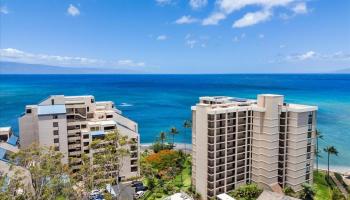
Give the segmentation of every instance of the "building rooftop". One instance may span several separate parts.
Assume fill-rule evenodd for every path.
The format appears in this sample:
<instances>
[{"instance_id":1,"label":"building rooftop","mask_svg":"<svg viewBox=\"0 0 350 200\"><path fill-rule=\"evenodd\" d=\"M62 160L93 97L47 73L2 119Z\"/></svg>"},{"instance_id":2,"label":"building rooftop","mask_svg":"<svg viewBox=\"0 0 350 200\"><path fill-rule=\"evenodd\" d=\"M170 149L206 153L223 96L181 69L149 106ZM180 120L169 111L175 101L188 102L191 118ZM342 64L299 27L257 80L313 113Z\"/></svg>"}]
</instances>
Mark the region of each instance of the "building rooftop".
<instances>
[{"instance_id":1,"label":"building rooftop","mask_svg":"<svg viewBox=\"0 0 350 200\"><path fill-rule=\"evenodd\" d=\"M18 137L14 135L11 135L7 142L9 144L15 146L17 146L18 141Z\"/></svg>"},{"instance_id":2,"label":"building rooftop","mask_svg":"<svg viewBox=\"0 0 350 200\"><path fill-rule=\"evenodd\" d=\"M91 132L91 136L97 136L103 135L107 134L103 131L91 131L90 134Z\"/></svg>"},{"instance_id":3,"label":"building rooftop","mask_svg":"<svg viewBox=\"0 0 350 200\"><path fill-rule=\"evenodd\" d=\"M0 127L0 132L10 132L11 131L11 127Z\"/></svg>"},{"instance_id":4,"label":"building rooftop","mask_svg":"<svg viewBox=\"0 0 350 200\"><path fill-rule=\"evenodd\" d=\"M38 113L39 117L41 115L46 115L61 114L65 114L66 112L66 110L65 105L39 105L38 108Z\"/></svg>"},{"instance_id":5,"label":"building rooftop","mask_svg":"<svg viewBox=\"0 0 350 200\"><path fill-rule=\"evenodd\" d=\"M224 193L221 194L217 195L218 200L234 200L236 199Z\"/></svg>"}]
</instances>

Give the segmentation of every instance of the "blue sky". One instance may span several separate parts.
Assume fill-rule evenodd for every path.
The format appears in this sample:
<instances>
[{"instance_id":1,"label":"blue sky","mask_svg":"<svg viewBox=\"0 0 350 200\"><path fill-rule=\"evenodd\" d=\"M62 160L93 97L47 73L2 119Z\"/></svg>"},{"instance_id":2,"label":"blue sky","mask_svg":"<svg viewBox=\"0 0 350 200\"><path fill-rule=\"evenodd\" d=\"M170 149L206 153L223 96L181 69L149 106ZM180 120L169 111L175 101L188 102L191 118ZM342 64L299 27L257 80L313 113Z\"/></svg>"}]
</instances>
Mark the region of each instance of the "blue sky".
<instances>
[{"instance_id":1,"label":"blue sky","mask_svg":"<svg viewBox=\"0 0 350 200\"><path fill-rule=\"evenodd\" d=\"M350 67L350 0L344 0L194 0L103 0L34 0L30 1L16 0L0 0L1 4L0 54L1 60L28 63L75 67L93 67L129 69L142 72L165 73L245 73L294 72L327 72Z\"/></svg>"}]
</instances>

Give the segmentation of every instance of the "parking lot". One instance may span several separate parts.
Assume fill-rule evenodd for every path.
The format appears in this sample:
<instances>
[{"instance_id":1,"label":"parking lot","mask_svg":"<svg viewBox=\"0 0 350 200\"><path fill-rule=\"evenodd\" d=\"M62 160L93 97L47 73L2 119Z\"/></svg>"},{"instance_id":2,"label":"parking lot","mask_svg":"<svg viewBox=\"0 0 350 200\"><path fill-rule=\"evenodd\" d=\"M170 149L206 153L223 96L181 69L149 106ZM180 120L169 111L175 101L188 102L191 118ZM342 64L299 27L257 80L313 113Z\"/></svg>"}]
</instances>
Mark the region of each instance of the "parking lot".
<instances>
[{"instance_id":1,"label":"parking lot","mask_svg":"<svg viewBox=\"0 0 350 200\"><path fill-rule=\"evenodd\" d=\"M135 189L132 187L131 186L131 182L126 182L128 183L121 183L120 188L120 195L119 199L124 200L133 200L134 198Z\"/></svg>"}]
</instances>

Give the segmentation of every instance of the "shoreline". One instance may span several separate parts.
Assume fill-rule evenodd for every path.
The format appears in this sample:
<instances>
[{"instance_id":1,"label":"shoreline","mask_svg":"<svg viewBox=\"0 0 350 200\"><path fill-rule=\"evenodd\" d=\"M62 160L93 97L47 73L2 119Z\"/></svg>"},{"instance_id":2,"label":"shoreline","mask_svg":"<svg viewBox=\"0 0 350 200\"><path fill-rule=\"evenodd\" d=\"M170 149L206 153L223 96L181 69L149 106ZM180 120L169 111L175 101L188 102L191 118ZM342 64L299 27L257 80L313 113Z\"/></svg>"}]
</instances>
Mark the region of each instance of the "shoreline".
<instances>
[{"instance_id":1,"label":"shoreline","mask_svg":"<svg viewBox=\"0 0 350 200\"><path fill-rule=\"evenodd\" d=\"M336 172L341 174L350 173L350 166L338 166L330 165L330 171L332 172ZM192 144L186 143L175 143L175 149L180 150L184 150L185 152L185 148L187 153L191 153L192 148ZM141 151L143 151L150 148L152 144L153 143L144 143L140 144L140 146ZM327 165L325 165L319 164L319 170L322 170L327 171ZM314 165L314 170L316 170L316 168Z\"/></svg>"}]
</instances>

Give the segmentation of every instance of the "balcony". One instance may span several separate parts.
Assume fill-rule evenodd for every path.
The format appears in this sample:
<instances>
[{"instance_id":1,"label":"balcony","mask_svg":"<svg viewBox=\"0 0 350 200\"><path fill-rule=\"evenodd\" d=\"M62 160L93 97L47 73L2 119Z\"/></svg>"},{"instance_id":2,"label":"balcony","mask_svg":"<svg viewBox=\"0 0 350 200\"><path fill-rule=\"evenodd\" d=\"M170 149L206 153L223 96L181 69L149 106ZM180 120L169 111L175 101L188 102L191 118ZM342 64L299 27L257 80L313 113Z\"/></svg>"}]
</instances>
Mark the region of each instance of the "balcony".
<instances>
[{"instance_id":1,"label":"balcony","mask_svg":"<svg viewBox=\"0 0 350 200\"><path fill-rule=\"evenodd\" d=\"M209 175L213 175L215 173L214 169L210 168L208 168L208 171L207 171Z\"/></svg>"},{"instance_id":2,"label":"balcony","mask_svg":"<svg viewBox=\"0 0 350 200\"><path fill-rule=\"evenodd\" d=\"M227 135L227 140L230 141L235 140L235 134L231 134Z\"/></svg>"},{"instance_id":3,"label":"balcony","mask_svg":"<svg viewBox=\"0 0 350 200\"><path fill-rule=\"evenodd\" d=\"M225 141L225 137L223 136L218 136L220 137L216 137L216 143L226 142Z\"/></svg>"},{"instance_id":4,"label":"balcony","mask_svg":"<svg viewBox=\"0 0 350 200\"><path fill-rule=\"evenodd\" d=\"M221 129L216 129L216 134L218 135L222 135L226 133L225 128L219 128Z\"/></svg>"},{"instance_id":5,"label":"balcony","mask_svg":"<svg viewBox=\"0 0 350 200\"><path fill-rule=\"evenodd\" d=\"M231 113L227 113L227 117L228 119L233 118L235 118L236 117L236 113L234 112L229 112Z\"/></svg>"},{"instance_id":6,"label":"balcony","mask_svg":"<svg viewBox=\"0 0 350 200\"><path fill-rule=\"evenodd\" d=\"M237 145L238 146L244 146L246 144L246 140L244 139L242 140L238 140Z\"/></svg>"},{"instance_id":7,"label":"balcony","mask_svg":"<svg viewBox=\"0 0 350 200\"><path fill-rule=\"evenodd\" d=\"M208 114L208 120L213 121L215 120L215 116L210 114Z\"/></svg>"},{"instance_id":8,"label":"balcony","mask_svg":"<svg viewBox=\"0 0 350 200\"><path fill-rule=\"evenodd\" d=\"M226 114L217 114L216 116L216 120L222 120L226 119Z\"/></svg>"},{"instance_id":9,"label":"balcony","mask_svg":"<svg viewBox=\"0 0 350 200\"><path fill-rule=\"evenodd\" d=\"M227 170L231 170L235 168L235 165L233 164L228 164L227 166Z\"/></svg>"},{"instance_id":10,"label":"balcony","mask_svg":"<svg viewBox=\"0 0 350 200\"><path fill-rule=\"evenodd\" d=\"M236 127L234 126L232 127L228 127L227 129L227 133L235 133L236 131Z\"/></svg>"},{"instance_id":11,"label":"balcony","mask_svg":"<svg viewBox=\"0 0 350 200\"><path fill-rule=\"evenodd\" d=\"M210 136L214 136L215 134L214 129L208 129L208 135Z\"/></svg>"},{"instance_id":12,"label":"balcony","mask_svg":"<svg viewBox=\"0 0 350 200\"><path fill-rule=\"evenodd\" d=\"M235 147L235 142L234 141L232 142L228 142L227 144L227 148L231 148Z\"/></svg>"},{"instance_id":13,"label":"balcony","mask_svg":"<svg viewBox=\"0 0 350 200\"><path fill-rule=\"evenodd\" d=\"M217 151L222 150L226 149L225 148L225 144L223 142L222 144L218 144L216 145L216 149Z\"/></svg>"},{"instance_id":14,"label":"balcony","mask_svg":"<svg viewBox=\"0 0 350 200\"><path fill-rule=\"evenodd\" d=\"M228 121L227 126L235 126L236 124L236 120L231 119L229 120Z\"/></svg>"},{"instance_id":15,"label":"balcony","mask_svg":"<svg viewBox=\"0 0 350 200\"><path fill-rule=\"evenodd\" d=\"M219 159L218 160L217 158L216 163L217 166L225 164L225 159L223 158Z\"/></svg>"},{"instance_id":16,"label":"balcony","mask_svg":"<svg viewBox=\"0 0 350 200\"><path fill-rule=\"evenodd\" d=\"M213 182L214 180L214 176L212 175L208 175L208 181Z\"/></svg>"},{"instance_id":17,"label":"balcony","mask_svg":"<svg viewBox=\"0 0 350 200\"><path fill-rule=\"evenodd\" d=\"M238 128L238 132L242 132L247 130L247 129L246 125L240 125Z\"/></svg>"},{"instance_id":18,"label":"balcony","mask_svg":"<svg viewBox=\"0 0 350 200\"><path fill-rule=\"evenodd\" d=\"M226 124L225 121L219 121L216 123L216 127L219 128L225 127Z\"/></svg>"},{"instance_id":19,"label":"balcony","mask_svg":"<svg viewBox=\"0 0 350 200\"><path fill-rule=\"evenodd\" d=\"M220 151L216 153L216 158L226 157L225 156L225 151Z\"/></svg>"},{"instance_id":20,"label":"balcony","mask_svg":"<svg viewBox=\"0 0 350 200\"><path fill-rule=\"evenodd\" d=\"M208 144L208 151L214 151L214 145L212 145Z\"/></svg>"},{"instance_id":21,"label":"balcony","mask_svg":"<svg viewBox=\"0 0 350 200\"><path fill-rule=\"evenodd\" d=\"M244 124L246 124L247 121L246 118L239 118L238 123L239 125Z\"/></svg>"},{"instance_id":22,"label":"balcony","mask_svg":"<svg viewBox=\"0 0 350 200\"><path fill-rule=\"evenodd\" d=\"M210 167L214 167L214 161L212 160L208 160L208 166Z\"/></svg>"},{"instance_id":23,"label":"balcony","mask_svg":"<svg viewBox=\"0 0 350 200\"><path fill-rule=\"evenodd\" d=\"M214 159L215 157L214 158L214 153L210 152L208 152L208 158L210 159Z\"/></svg>"},{"instance_id":24,"label":"balcony","mask_svg":"<svg viewBox=\"0 0 350 200\"><path fill-rule=\"evenodd\" d=\"M244 112L238 112L238 117L246 117L246 111L242 111Z\"/></svg>"},{"instance_id":25,"label":"balcony","mask_svg":"<svg viewBox=\"0 0 350 200\"><path fill-rule=\"evenodd\" d=\"M215 128L215 123L213 122L208 122L208 128Z\"/></svg>"},{"instance_id":26,"label":"balcony","mask_svg":"<svg viewBox=\"0 0 350 200\"><path fill-rule=\"evenodd\" d=\"M235 161L235 157L233 156L229 156L231 157L227 157L227 163L234 162Z\"/></svg>"},{"instance_id":27,"label":"balcony","mask_svg":"<svg viewBox=\"0 0 350 200\"><path fill-rule=\"evenodd\" d=\"M214 144L215 142L214 143L214 138L212 137L208 137L208 143L210 144Z\"/></svg>"}]
</instances>

